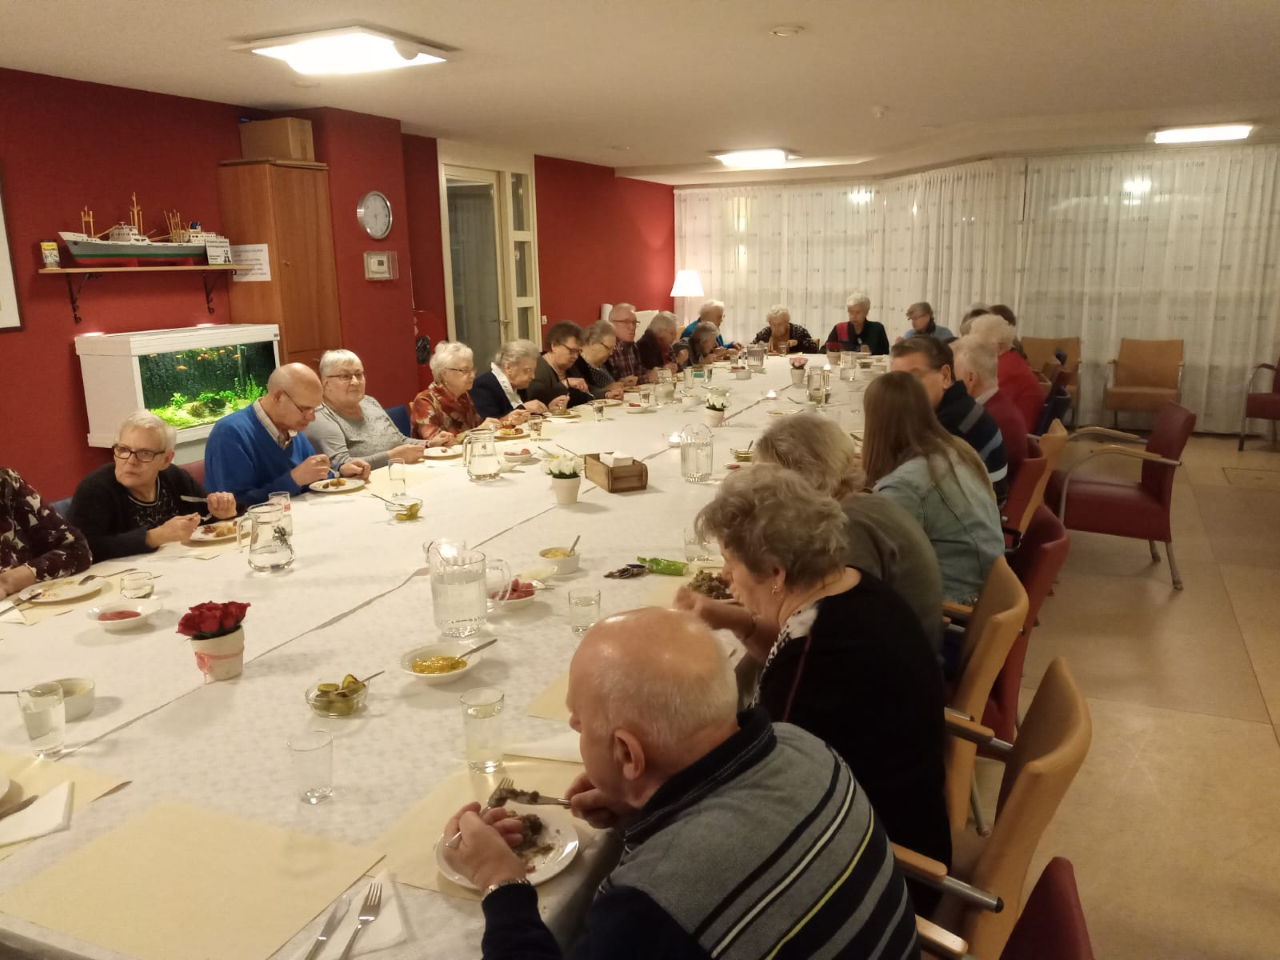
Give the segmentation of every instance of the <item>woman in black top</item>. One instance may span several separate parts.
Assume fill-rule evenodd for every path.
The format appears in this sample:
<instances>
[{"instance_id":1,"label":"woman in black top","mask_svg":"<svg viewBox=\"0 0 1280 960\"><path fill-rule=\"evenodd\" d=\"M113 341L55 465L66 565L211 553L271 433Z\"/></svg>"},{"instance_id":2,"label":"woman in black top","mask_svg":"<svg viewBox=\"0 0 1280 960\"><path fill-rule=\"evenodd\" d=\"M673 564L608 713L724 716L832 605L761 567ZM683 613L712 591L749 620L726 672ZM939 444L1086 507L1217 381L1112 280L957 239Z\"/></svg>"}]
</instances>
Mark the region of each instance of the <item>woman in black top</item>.
<instances>
[{"instance_id":1,"label":"woman in black top","mask_svg":"<svg viewBox=\"0 0 1280 960\"><path fill-rule=\"evenodd\" d=\"M718 539L725 559L724 575L739 606L684 592L677 604L695 610L711 627L733 629L763 669L751 697L777 722L791 722L826 740L841 754L868 795L891 840L950 866L951 836L945 800L943 686L934 655L920 622L905 601L878 579L844 564L845 515L837 502L820 494L795 473L774 465L760 464L727 477L716 499L701 512L696 523L701 536ZM933 891L913 886L917 907L925 916L937 899Z\"/></svg>"},{"instance_id":2,"label":"woman in black top","mask_svg":"<svg viewBox=\"0 0 1280 960\"><path fill-rule=\"evenodd\" d=\"M757 333L752 342L766 344L770 353L784 354L793 353L818 353L820 348L805 327L792 323L788 309L781 305L775 305L766 314L767 326Z\"/></svg>"}]
</instances>

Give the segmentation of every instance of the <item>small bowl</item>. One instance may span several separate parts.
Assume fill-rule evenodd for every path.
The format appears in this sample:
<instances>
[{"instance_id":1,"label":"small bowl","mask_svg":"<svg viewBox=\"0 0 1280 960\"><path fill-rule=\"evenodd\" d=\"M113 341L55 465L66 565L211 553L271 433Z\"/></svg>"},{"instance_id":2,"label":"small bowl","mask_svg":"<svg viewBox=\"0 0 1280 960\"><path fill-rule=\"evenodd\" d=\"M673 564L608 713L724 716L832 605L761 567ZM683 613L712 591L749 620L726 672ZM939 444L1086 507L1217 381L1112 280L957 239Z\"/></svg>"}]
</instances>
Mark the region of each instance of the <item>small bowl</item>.
<instances>
[{"instance_id":1,"label":"small bowl","mask_svg":"<svg viewBox=\"0 0 1280 960\"><path fill-rule=\"evenodd\" d=\"M86 611L86 617L108 632L120 632L132 629L146 623L160 608L160 604L153 600L126 600L111 603L99 604ZM131 612L137 615L122 619L108 620L99 619L103 614L118 614L123 612Z\"/></svg>"},{"instance_id":2,"label":"small bowl","mask_svg":"<svg viewBox=\"0 0 1280 960\"><path fill-rule=\"evenodd\" d=\"M737 380L750 380L752 375L749 368L744 367L742 368L734 368L733 372Z\"/></svg>"},{"instance_id":3,"label":"small bowl","mask_svg":"<svg viewBox=\"0 0 1280 960\"><path fill-rule=\"evenodd\" d=\"M95 689L95 683L92 679L84 678L64 678L53 681L62 688L65 713L65 720L70 721L78 720L88 715L93 711L96 702Z\"/></svg>"},{"instance_id":4,"label":"small bowl","mask_svg":"<svg viewBox=\"0 0 1280 960\"><path fill-rule=\"evenodd\" d=\"M520 450L507 450L502 452L503 458L507 463L516 464L536 462L538 456L527 447ZM522 450L530 450L526 453L520 451Z\"/></svg>"},{"instance_id":5,"label":"small bowl","mask_svg":"<svg viewBox=\"0 0 1280 960\"><path fill-rule=\"evenodd\" d=\"M474 654L464 661L465 666L458 670L442 674L426 674L416 673L413 669L413 665L416 660L429 658L435 656L460 656L478 644L465 641L445 641L419 647L409 651L400 658L400 666L402 671L417 679L433 685L442 685L452 683L466 674L484 659L485 651Z\"/></svg>"},{"instance_id":6,"label":"small bowl","mask_svg":"<svg viewBox=\"0 0 1280 960\"><path fill-rule=\"evenodd\" d=\"M312 711L319 716L333 718L345 718L353 716L364 708L368 694L368 685L353 695L342 698L336 698L331 695L325 696L320 694L318 688L323 681L319 681L309 687L305 696L306 702Z\"/></svg>"},{"instance_id":7,"label":"small bowl","mask_svg":"<svg viewBox=\"0 0 1280 960\"><path fill-rule=\"evenodd\" d=\"M566 557L556 557L548 556L548 551L558 549L567 551L568 547L549 547L539 552L539 556L547 563L555 567L555 576L562 576L578 570L580 565L580 556L576 552Z\"/></svg>"},{"instance_id":8,"label":"small bowl","mask_svg":"<svg viewBox=\"0 0 1280 960\"><path fill-rule=\"evenodd\" d=\"M384 503L384 508L393 518L402 522L410 522L421 518L423 499L402 495L389 498ZM418 516L401 519L398 514L404 513L416 505L418 509Z\"/></svg>"},{"instance_id":9,"label":"small bowl","mask_svg":"<svg viewBox=\"0 0 1280 960\"><path fill-rule=\"evenodd\" d=\"M749 463L754 461L754 450L748 449L733 449L732 451L735 461L742 463Z\"/></svg>"}]
</instances>

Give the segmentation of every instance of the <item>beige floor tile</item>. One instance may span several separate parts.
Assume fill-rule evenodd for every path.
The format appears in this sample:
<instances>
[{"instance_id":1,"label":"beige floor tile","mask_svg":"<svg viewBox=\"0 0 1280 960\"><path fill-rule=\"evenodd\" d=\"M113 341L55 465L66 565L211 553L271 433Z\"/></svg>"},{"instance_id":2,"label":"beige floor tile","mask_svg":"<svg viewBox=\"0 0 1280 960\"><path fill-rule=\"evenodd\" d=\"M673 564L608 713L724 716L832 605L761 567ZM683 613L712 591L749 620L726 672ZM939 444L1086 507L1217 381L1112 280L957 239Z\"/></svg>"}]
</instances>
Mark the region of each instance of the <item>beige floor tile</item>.
<instances>
[{"instance_id":1,"label":"beige floor tile","mask_svg":"<svg viewBox=\"0 0 1280 960\"><path fill-rule=\"evenodd\" d=\"M1280 570L1250 566L1222 565L1221 570L1228 594L1265 703L1272 721L1280 724L1280 612L1277 608L1277 600L1280 596Z\"/></svg>"},{"instance_id":2,"label":"beige floor tile","mask_svg":"<svg viewBox=\"0 0 1280 960\"><path fill-rule=\"evenodd\" d=\"M1280 469L1274 470L1266 470L1251 468L1223 467L1222 471L1231 485L1245 487L1280 491Z\"/></svg>"},{"instance_id":3,"label":"beige floor tile","mask_svg":"<svg viewBox=\"0 0 1280 960\"><path fill-rule=\"evenodd\" d=\"M1201 519L1218 562L1280 568L1280 491L1236 486L1206 486L1192 486Z\"/></svg>"},{"instance_id":4,"label":"beige floor tile","mask_svg":"<svg viewBox=\"0 0 1280 960\"><path fill-rule=\"evenodd\" d=\"M1110 538L1111 543L1091 544L1077 554L1076 544L1087 540L1083 535L1073 538L1072 553L1052 597L1046 599L1029 645L1025 671L1026 683L1035 685L1053 657L1066 656L1087 695L1118 701L1263 722L1270 721L1217 564L1179 559L1186 590L1172 591L1165 564L1151 565L1143 544ZM1121 546L1126 550L1127 571L1113 556Z\"/></svg>"}]
</instances>

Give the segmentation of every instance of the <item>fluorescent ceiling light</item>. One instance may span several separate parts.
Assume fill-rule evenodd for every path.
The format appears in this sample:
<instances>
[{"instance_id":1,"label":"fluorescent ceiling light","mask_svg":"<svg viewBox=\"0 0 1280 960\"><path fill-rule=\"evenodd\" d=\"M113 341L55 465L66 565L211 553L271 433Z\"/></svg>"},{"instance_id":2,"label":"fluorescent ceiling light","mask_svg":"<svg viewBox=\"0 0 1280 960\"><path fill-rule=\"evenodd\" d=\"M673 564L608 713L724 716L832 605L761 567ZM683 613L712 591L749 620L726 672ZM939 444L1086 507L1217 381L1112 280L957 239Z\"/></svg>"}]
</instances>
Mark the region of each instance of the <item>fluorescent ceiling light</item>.
<instances>
[{"instance_id":1,"label":"fluorescent ceiling light","mask_svg":"<svg viewBox=\"0 0 1280 960\"><path fill-rule=\"evenodd\" d=\"M789 156L788 151L781 149L762 149L730 152L713 156L726 166L741 169L772 169L785 167Z\"/></svg>"},{"instance_id":2,"label":"fluorescent ceiling light","mask_svg":"<svg viewBox=\"0 0 1280 960\"><path fill-rule=\"evenodd\" d=\"M443 62L445 52L424 44L361 27L352 27L257 40L234 48L284 61L298 73L309 75L366 73Z\"/></svg>"},{"instance_id":3,"label":"fluorescent ceiling light","mask_svg":"<svg viewBox=\"0 0 1280 960\"><path fill-rule=\"evenodd\" d=\"M1224 124L1212 126L1177 128L1155 131L1152 138L1155 143L1162 144L1172 143L1177 144L1239 140L1247 138L1252 130L1252 124Z\"/></svg>"}]
</instances>

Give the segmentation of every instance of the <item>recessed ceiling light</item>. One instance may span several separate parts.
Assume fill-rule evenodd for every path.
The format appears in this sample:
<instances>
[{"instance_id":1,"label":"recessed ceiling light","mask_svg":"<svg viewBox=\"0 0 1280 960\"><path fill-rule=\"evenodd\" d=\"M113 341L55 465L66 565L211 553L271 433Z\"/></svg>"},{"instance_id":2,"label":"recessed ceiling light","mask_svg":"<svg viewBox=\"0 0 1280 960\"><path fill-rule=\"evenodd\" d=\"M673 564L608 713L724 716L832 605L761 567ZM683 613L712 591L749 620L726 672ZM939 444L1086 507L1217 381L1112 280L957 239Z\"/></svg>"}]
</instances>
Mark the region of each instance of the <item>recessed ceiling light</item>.
<instances>
[{"instance_id":1,"label":"recessed ceiling light","mask_svg":"<svg viewBox=\"0 0 1280 960\"><path fill-rule=\"evenodd\" d=\"M1152 188L1152 180L1145 178L1137 178L1124 181L1123 186L1123 191L1130 194L1139 195L1145 194L1150 192Z\"/></svg>"},{"instance_id":2,"label":"recessed ceiling light","mask_svg":"<svg viewBox=\"0 0 1280 960\"><path fill-rule=\"evenodd\" d=\"M420 42L361 27L345 28L261 39L232 48L286 61L296 72L309 75L330 74L359 74L443 62L445 52Z\"/></svg>"},{"instance_id":3,"label":"recessed ceiling light","mask_svg":"<svg viewBox=\"0 0 1280 960\"><path fill-rule=\"evenodd\" d=\"M792 159L796 156L785 150L775 148L737 151L713 155L716 159L726 166L741 169L772 169L785 167L788 159Z\"/></svg>"},{"instance_id":4,"label":"recessed ceiling light","mask_svg":"<svg viewBox=\"0 0 1280 960\"><path fill-rule=\"evenodd\" d=\"M1173 128L1155 131L1152 137L1153 142L1161 144L1170 143L1178 144L1240 140L1248 137L1253 127L1248 124L1222 124L1213 126Z\"/></svg>"},{"instance_id":5,"label":"recessed ceiling light","mask_svg":"<svg viewBox=\"0 0 1280 960\"><path fill-rule=\"evenodd\" d=\"M796 24L790 24L788 25L779 25L771 28L770 32L772 36L780 38L790 38L798 35L804 32L804 27Z\"/></svg>"},{"instance_id":6,"label":"recessed ceiling light","mask_svg":"<svg viewBox=\"0 0 1280 960\"><path fill-rule=\"evenodd\" d=\"M861 188L849 192L848 197L850 202L857 205L864 205L870 203L874 196L871 190L865 188Z\"/></svg>"}]
</instances>

